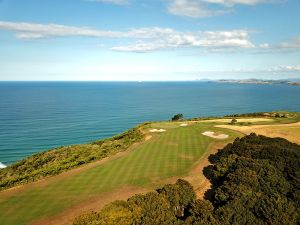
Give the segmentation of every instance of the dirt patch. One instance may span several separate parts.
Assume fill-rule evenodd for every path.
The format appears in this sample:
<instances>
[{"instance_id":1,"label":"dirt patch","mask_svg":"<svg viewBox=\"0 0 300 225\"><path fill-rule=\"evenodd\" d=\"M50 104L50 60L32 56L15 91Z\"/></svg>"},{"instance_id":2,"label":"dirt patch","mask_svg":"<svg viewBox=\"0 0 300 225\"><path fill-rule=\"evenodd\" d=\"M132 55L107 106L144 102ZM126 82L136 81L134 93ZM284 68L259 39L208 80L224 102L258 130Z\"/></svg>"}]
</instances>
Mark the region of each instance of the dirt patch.
<instances>
[{"instance_id":1,"label":"dirt patch","mask_svg":"<svg viewBox=\"0 0 300 225\"><path fill-rule=\"evenodd\" d=\"M166 132L166 130L164 129L153 129L149 130L149 132L154 133L159 133Z\"/></svg>"},{"instance_id":2,"label":"dirt patch","mask_svg":"<svg viewBox=\"0 0 300 225\"><path fill-rule=\"evenodd\" d=\"M270 137L281 137L286 139L292 142L300 144L300 122L296 122L298 123L285 124L265 125L244 126L224 125L217 125L216 127L224 128L233 130L238 131L247 135L251 133L254 133Z\"/></svg>"},{"instance_id":3,"label":"dirt patch","mask_svg":"<svg viewBox=\"0 0 300 225\"><path fill-rule=\"evenodd\" d=\"M146 135L145 137L145 141L147 141L151 139L152 137L152 135Z\"/></svg>"},{"instance_id":4,"label":"dirt patch","mask_svg":"<svg viewBox=\"0 0 300 225\"><path fill-rule=\"evenodd\" d=\"M209 155L214 154L219 150L217 149L221 149L227 145L229 143L223 143L217 142L212 144L209 147L209 149L202 158L198 161L193 169L189 172L188 176L187 176L182 179L185 179L191 183L196 193L198 199L203 199L204 197L205 192L210 189L212 185L210 181L205 177L203 173L203 169L208 166L211 165L208 159Z\"/></svg>"},{"instance_id":5,"label":"dirt patch","mask_svg":"<svg viewBox=\"0 0 300 225\"><path fill-rule=\"evenodd\" d=\"M75 217L82 214L86 212L94 211L98 211L107 204L116 200L126 200L130 197L136 194L146 193L151 190L149 189L138 187L123 187L119 189L109 193L104 193L98 196L94 197L72 207L71 207L64 211L52 217L46 217L32 222L30 225L67 225L71 224Z\"/></svg>"}]
</instances>

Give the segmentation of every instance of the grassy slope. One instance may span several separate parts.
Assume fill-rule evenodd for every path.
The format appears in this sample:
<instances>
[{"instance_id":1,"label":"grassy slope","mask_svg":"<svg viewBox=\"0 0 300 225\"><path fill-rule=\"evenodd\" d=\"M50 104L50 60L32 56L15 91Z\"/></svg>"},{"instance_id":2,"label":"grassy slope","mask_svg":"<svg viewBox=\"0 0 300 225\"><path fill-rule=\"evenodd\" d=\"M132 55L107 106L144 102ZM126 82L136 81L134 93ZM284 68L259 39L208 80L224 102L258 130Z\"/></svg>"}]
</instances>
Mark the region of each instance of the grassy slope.
<instances>
[{"instance_id":1,"label":"grassy slope","mask_svg":"<svg viewBox=\"0 0 300 225\"><path fill-rule=\"evenodd\" d=\"M43 152L37 153L11 165L4 169L0 169L0 190L27 183L49 176L56 175L68 170L78 167L83 164L85 164L105 158L126 150L133 144L143 140L143 135L139 126L116 136L103 140L96 141L92 143L75 145L58 148Z\"/></svg>"},{"instance_id":2,"label":"grassy slope","mask_svg":"<svg viewBox=\"0 0 300 225\"><path fill-rule=\"evenodd\" d=\"M201 135L201 132L208 130L222 130L219 128L213 128L211 124L205 124L197 124L187 127L180 127L168 124L156 124L152 127L167 128L167 132L160 134L153 134L154 137L139 146L127 155L90 169L58 181L42 186L37 186L9 195L4 192L0 193L0 221L5 225L16 224L21 225L42 217L56 214L68 208L69 207L99 194L112 191L125 186L156 187L162 184L163 180L175 176L185 176L206 151L209 144L216 141L208 137ZM226 131L231 137L229 141L236 137L238 133L231 131Z\"/></svg>"}]
</instances>

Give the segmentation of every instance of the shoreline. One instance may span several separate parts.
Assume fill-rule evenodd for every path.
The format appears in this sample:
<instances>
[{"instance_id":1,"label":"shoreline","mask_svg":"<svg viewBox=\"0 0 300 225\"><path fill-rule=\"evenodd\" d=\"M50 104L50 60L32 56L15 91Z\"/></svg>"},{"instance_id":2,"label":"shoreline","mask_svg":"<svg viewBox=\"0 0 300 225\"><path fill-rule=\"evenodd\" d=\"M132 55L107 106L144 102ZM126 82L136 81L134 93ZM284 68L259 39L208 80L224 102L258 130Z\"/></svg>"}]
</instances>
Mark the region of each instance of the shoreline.
<instances>
[{"instance_id":1,"label":"shoreline","mask_svg":"<svg viewBox=\"0 0 300 225\"><path fill-rule=\"evenodd\" d=\"M7 167L6 165L1 162L0 163L0 169L3 169Z\"/></svg>"},{"instance_id":2,"label":"shoreline","mask_svg":"<svg viewBox=\"0 0 300 225\"><path fill-rule=\"evenodd\" d=\"M179 126L185 127L188 123L193 122L224 122L229 123L232 118L239 119L243 119L239 122L253 122L251 121L254 117L255 122L276 122L276 114L285 114L287 115L296 114L299 112L285 111L273 111L271 112L264 112L244 113L231 115L215 116L207 116L191 118L185 118L182 120L176 121L172 121L182 124ZM150 123L173 122L170 120L160 120L156 121L148 121L137 124L135 126L128 129L110 137L103 138L92 140L92 141L75 144L63 145L58 146L53 148L43 149L32 154L19 160L7 164L0 162L0 169L3 169L15 164L23 160L25 160L32 156L36 154L42 153L57 149L63 147L67 147L85 144L89 144L95 141L102 141L110 139L115 137L127 131L132 129L137 128L145 124ZM160 133L165 132L165 129L152 129L151 133ZM285 119L293 119L290 117L282 118ZM261 121L256 121L258 117ZM286 121L287 123L291 122Z\"/></svg>"}]
</instances>

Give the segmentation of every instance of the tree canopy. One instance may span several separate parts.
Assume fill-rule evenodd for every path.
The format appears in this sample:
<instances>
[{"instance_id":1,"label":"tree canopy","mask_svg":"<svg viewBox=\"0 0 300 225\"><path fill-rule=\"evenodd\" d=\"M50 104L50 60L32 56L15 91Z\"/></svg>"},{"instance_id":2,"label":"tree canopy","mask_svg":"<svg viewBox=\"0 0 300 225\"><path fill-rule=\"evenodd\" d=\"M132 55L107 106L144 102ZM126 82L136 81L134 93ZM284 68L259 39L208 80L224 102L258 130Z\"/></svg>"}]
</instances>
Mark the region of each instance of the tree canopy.
<instances>
[{"instance_id":1,"label":"tree canopy","mask_svg":"<svg viewBox=\"0 0 300 225\"><path fill-rule=\"evenodd\" d=\"M172 117L172 121L177 121L183 119L183 114L177 114Z\"/></svg>"}]
</instances>

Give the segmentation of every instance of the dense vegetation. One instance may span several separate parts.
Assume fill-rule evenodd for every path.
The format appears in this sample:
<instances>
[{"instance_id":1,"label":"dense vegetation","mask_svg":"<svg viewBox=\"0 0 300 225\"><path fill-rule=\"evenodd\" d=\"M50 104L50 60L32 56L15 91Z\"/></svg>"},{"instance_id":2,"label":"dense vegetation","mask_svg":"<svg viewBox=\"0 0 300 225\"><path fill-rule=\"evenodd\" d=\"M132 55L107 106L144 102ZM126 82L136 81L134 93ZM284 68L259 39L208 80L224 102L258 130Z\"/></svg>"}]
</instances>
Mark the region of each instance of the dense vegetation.
<instances>
[{"instance_id":1,"label":"dense vegetation","mask_svg":"<svg viewBox=\"0 0 300 225\"><path fill-rule=\"evenodd\" d=\"M167 185L162 188L144 195L137 195L125 201L116 201L106 206L98 213L94 212L80 216L74 221L74 225L103 224L107 225L118 224L128 225L137 224L153 225L158 224L180 224L184 225L191 224L252 224L300 224L300 146L281 138L269 138L253 134L236 140L210 158L213 164L205 169L205 173L213 182L214 189L207 191L211 193L209 200L196 200L194 191L189 183L179 179L176 184Z\"/></svg>"},{"instance_id":2,"label":"dense vegetation","mask_svg":"<svg viewBox=\"0 0 300 225\"><path fill-rule=\"evenodd\" d=\"M74 225L97 224L110 225L123 224L121 225L140 224L150 225L161 224L176 224L177 220L185 216L186 212L191 206L191 204L195 202L196 196L191 185L187 182L183 180L178 180L174 185L166 185L162 188L144 195L136 195L130 198L126 201L116 201L104 207L99 214L94 212L82 215L75 219Z\"/></svg>"},{"instance_id":3,"label":"dense vegetation","mask_svg":"<svg viewBox=\"0 0 300 225\"><path fill-rule=\"evenodd\" d=\"M143 139L143 135L138 126L112 138L97 141L88 144L84 144L61 147L48 151L35 154L8 167L0 170L0 190L8 188L16 185L30 182L46 176L58 174L69 169L77 167L80 165L95 161L125 150L133 144Z\"/></svg>"},{"instance_id":4,"label":"dense vegetation","mask_svg":"<svg viewBox=\"0 0 300 225\"><path fill-rule=\"evenodd\" d=\"M289 142L281 138L269 138L252 134L251 135L238 139L232 144L228 145L213 158L214 165L210 170L211 177L216 187L213 199L215 206L215 217L223 224L296 224L300 222L300 146Z\"/></svg>"},{"instance_id":5,"label":"dense vegetation","mask_svg":"<svg viewBox=\"0 0 300 225\"><path fill-rule=\"evenodd\" d=\"M217 119L226 118L264 118L281 119L286 122L298 122L300 119L300 113L290 112L253 112L255 113L250 113L236 114L226 115L222 117L218 116L210 117L203 117L188 119L189 120L194 120L198 121L205 120Z\"/></svg>"},{"instance_id":6,"label":"dense vegetation","mask_svg":"<svg viewBox=\"0 0 300 225\"><path fill-rule=\"evenodd\" d=\"M177 114L173 116L171 120L173 121L177 121L183 119L183 114Z\"/></svg>"},{"instance_id":7,"label":"dense vegetation","mask_svg":"<svg viewBox=\"0 0 300 225\"><path fill-rule=\"evenodd\" d=\"M291 118L297 116L296 113L284 112L254 112L256 113L251 113L237 114L227 115L223 117L227 117L257 117L261 117L278 118Z\"/></svg>"}]
</instances>

